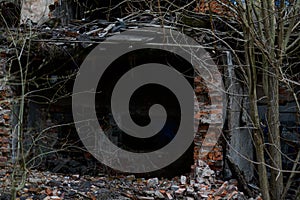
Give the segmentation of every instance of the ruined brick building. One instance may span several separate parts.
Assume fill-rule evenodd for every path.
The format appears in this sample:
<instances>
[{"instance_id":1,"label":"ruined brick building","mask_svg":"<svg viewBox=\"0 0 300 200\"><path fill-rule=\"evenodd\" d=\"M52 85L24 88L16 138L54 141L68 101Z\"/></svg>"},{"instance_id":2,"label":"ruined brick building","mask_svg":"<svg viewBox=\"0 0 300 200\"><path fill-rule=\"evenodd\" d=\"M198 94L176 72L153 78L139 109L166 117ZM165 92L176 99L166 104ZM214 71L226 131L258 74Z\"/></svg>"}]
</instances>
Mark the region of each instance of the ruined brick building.
<instances>
[{"instance_id":1,"label":"ruined brick building","mask_svg":"<svg viewBox=\"0 0 300 200\"><path fill-rule=\"evenodd\" d=\"M17 146L16 140L20 121L19 117L20 99L15 98L22 94L20 85L15 83L13 77L20 81L19 64L26 66L30 83L26 85L27 90L24 112L24 117L21 124L25 149L30 147L31 143L38 143L38 148L31 149L31 157L56 149L67 146L65 150L42 156L32 163L33 167L52 170L56 172L67 172L73 169L77 173L87 173L104 167L95 161L90 154L81 150L82 146L76 133L75 128L72 123L71 98L72 86L76 72L86 56L97 43L105 39L99 37L99 33L109 26L110 22L106 21L105 17L112 19L122 16L128 7L122 7L114 12L97 15L98 11L89 16L88 14L93 4L77 5L69 4L64 1L49 2L40 6L35 0L31 3L24 5L21 10L21 20L24 24L29 23L40 24L41 28L35 28L37 36L32 39L30 50L26 50L19 60L16 56L16 49L11 47L11 41L1 37L0 54L1 79L0 86L1 93L0 110L0 141L1 145L0 160L0 167L8 167L15 157ZM208 95L208 90L201 77L197 76L194 80L196 94L199 102L205 105L210 103L212 98L216 98L221 103L209 111L203 109L196 114L195 119L208 115L212 118L218 118L225 121L224 127L216 127L216 136L221 129L223 135L215 141L205 143L210 150L201 155L200 149L206 148L201 146L210 123L203 123L199 126L192 145L176 164L165 170L177 173L185 173L196 170L201 160L207 162L212 169L217 171L220 176L227 177L232 175L226 163L226 156L230 155L244 173L248 181L253 179L255 172L254 166L247 159L254 160L252 140L247 120L247 99L244 95L238 96L227 95L225 99L213 94ZM218 44L208 47L208 51L213 55L214 60L223 76L224 84L227 92L235 94L246 94L246 89L241 83L237 82L239 74L235 68L231 52L223 46ZM297 141L299 125L299 117L294 105L293 100L282 91L281 121L285 126L285 133L292 132L293 141ZM205 33L197 34L187 28L183 30L198 40L200 44L213 43L214 39ZM140 14L128 26L138 26L137 20L142 24L152 22L155 17L149 14ZM188 18L181 19L185 23L191 23L195 25L210 27L209 17L201 16L190 22ZM220 6L200 3L195 9L205 13L209 8L218 14ZM103 126L107 126L107 130L113 131L114 126L109 123L110 118L103 119ZM125 28L119 20L113 25L119 30ZM260 110L262 117L266 106L261 104ZM28 26L24 25L24 35L29 33ZM216 28L225 29L221 23L216 23ZM125 143L126 139L116 138L121 143ZM37 10L38 14L32 15L32 10ZM16 38L19 33L11 32ZM291 146L286 146L286 151L290 150ZM109 8L115 5L104 5ZM98 17L105 20L94 20ZM51 4L57 7L51 9ZM133 62L139 62L132 57ZM107 32L114 32L110 28ZM54 125L55 128L46 129ZM298 145L292 141L292 145ZM107 87L111 87L108 83Z\"/></svg>"}]
</instances>

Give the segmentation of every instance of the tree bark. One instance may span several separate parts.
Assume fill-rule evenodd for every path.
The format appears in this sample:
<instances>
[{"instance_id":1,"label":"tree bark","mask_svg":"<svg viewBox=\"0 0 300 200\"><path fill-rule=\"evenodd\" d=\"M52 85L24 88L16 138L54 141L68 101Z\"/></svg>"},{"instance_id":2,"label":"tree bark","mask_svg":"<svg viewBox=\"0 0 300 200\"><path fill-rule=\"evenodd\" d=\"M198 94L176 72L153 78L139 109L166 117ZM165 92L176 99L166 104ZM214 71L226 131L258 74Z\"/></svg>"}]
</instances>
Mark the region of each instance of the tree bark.
<instances>
[{"instance_id":1,"label":"tree bark","mask_svg":"<svg viewBox=\"0 0 300 200\"><path fill-rule=\"evenodd\" d=\"M270 186L271 191L272 199L280 199L284 188L283 183L283 176L281 171L282 169L282 158L280 150L281 150L280 133L279 124L280 126L279 117L279 98L278 77L276 76L270 76L269 79L268 103L268 137L270 145L269 148L271 160L270 165L277 169L271 169ZM269 71L274 71L273 69Z\"/></svg>"}]
</instances>

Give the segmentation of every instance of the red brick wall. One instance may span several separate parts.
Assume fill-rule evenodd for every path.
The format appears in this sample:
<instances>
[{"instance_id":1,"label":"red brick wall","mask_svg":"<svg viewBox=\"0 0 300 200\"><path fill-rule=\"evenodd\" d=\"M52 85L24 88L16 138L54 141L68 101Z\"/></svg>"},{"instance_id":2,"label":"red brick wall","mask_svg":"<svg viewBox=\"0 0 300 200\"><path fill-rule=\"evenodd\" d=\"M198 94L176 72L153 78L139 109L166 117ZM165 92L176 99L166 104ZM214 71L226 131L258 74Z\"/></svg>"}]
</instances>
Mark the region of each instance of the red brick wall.
<instances>
[{"instance_id":1,"label":"red brick wall","mask_svg":"<svg viewBox=\"0 0 300 200\"><path fill-rule=\"evenodd\" d=\"M195 116L195 121L200 119L200 123L196 134L194 140L195 147L194 148L194 166L191 168L199 167L199 160L203 160L209 165L211 169L218 171L222 171L223 167L223 151L220 140L220 136L222 129L222 124L220 123L211 124L207 123L201 123L201 119L207 119L216 118L220 118L219 122L223 120L221 115L223 110L223 99L217 94L211 93L209 94L208 88L201 77L199 76L195 78L195 93L199 103L200 110ZM218 101L218 105L211 106L212 98L214 103ZM210 129L209 136L207 133L210 125ZM211 105L210 109L207 108Z\"/></svg>"},{"instance_id":2,"label":"red brick wall","mask_svg":"<svg viewBox=\"0 0 300 200\"><path fill-rule=\"evenodd\" d=\"M219 3L218 1L212 0L199 0L199 1L196 8L194 10L195 12L204 13L210 12L221 16L225 16L230 17L234 16L234 14L227 6L229 1L222 0L223 4Z\"/></svg>"},{"instance_id":3,"label":"red brick wall","mask_svg":"<svg viewBox=\"0 0 300 200\"><path fill-rule=\"evenodd\" d=\"M9 165L8 164L9 159L10 161L11 151L11 120L10 122L11 114L11 103L10 98L11 100L12 94L10 88L5 82L1 81L0 82L0 168L4 168ZM0 75L1 79L5 74L7 62L7 59L5 49L4 50L0 49L0 71L1 71Z\"/></svg>"}]
</instances>

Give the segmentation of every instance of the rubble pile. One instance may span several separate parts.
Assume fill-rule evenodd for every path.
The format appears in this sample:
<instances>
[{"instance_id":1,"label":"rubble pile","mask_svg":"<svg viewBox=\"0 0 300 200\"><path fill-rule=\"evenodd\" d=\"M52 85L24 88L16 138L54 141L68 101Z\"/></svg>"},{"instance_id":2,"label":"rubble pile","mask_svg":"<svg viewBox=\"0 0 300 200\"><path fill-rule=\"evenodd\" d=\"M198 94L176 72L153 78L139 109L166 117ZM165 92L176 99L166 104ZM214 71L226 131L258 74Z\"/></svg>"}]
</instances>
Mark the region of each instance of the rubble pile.
<instances>
[{"instance_id":1,"label":"rubble pile","mask_svg":"<svg viewBox=\"0 0 300 200\"><path fill-rule=\"evenodd\" d=\"M239 191L237 180L233 179L226 181L218 180L215 175L214 171L210 169L203 161L201 169L192 176L183 176L175 177L170 180L162 178L154 178L146 179L137 177L134 175L119 175L112 177L106 175L90 176L82 176L75 174L71 175L50 173L51 172L40 172L33 169L29 174L24 188L18 192L18 199L41 199L46 200L54 199L58 200L67 199L86 199L117 200L145 200L168 199L166 200L177 199L193 200L208 199L214 200L225 199L234 199L243 200L250 199L254 200L254 198L246 197L243 192ZM9 193L4 193L8 191L9 180L6 174L2 174L0 185L1 191L0 199L9 199ZM259 195L255 199L261 199Z\"/></svg>"}]
</instances>

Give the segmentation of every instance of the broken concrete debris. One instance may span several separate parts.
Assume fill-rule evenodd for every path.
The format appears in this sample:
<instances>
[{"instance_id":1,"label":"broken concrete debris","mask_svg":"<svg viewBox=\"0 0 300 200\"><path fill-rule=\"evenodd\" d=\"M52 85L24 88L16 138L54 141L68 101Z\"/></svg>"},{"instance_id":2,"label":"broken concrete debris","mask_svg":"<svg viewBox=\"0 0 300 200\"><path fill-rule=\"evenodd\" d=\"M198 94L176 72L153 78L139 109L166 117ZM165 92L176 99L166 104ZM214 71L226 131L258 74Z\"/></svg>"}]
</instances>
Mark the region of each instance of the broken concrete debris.
<instances>
[{"instance_id":1,"label":"broken concrete debris","mask_svg":"<svg viewBox=\"0 0 300 200\"><path fill-rule=\"evenodd\" d=\"M246 197L244 193L238 190L238 181L233 179L227 181L223 181L216 178L212 170L207 165L201 168L202 173L196 174L197 180L190 175L186 176L175 177L170 180L156 177L147 179L142 178L138 178L134 175L117 175L113 177L107 175L103 175L94 176L74 174L70 175L62 174L56 174L49 172L41 172L36 170L32 170L29 175L24 188L18 192L18 199L39 199L48 200L76 199L131 200L154 200L165 199L170 200L174 199L195 200L205 199L216 200L222 199L253 200L261 199L256 189L256 198L252 197ZM6 173L1 173L0 180L0 199L9 198L9 185Z\"/></svg>"}]
</instances>

